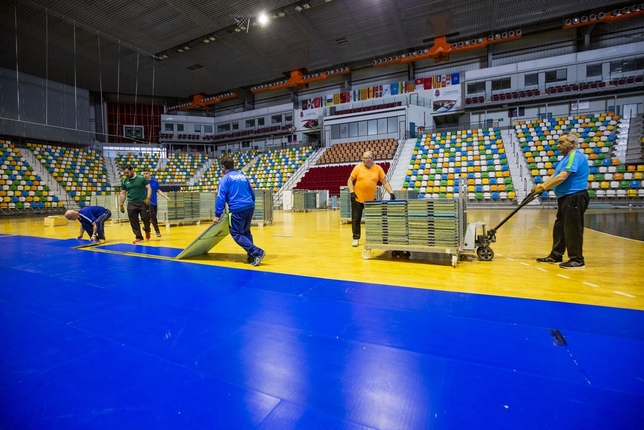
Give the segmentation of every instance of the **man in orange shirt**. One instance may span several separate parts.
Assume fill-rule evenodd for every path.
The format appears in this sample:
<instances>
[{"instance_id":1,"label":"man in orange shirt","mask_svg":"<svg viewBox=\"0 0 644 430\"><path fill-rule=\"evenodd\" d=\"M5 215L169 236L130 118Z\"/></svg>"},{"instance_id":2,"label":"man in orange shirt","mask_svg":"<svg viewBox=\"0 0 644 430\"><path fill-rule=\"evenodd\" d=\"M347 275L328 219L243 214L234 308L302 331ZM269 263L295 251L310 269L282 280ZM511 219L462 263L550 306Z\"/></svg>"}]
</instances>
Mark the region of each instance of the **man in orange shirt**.
<instances>
[{"instance_id":1,"label":"man in orange shirt","mask_svg":"<svg viewBox=\"0 0 644 430\"><path fill-rule=\"evenodd\" d=\"M363 163L354 167L347 183L351 197L352 211L352 229L353 239L352 246L357 248L361 234L361 220L365 201L373 200L375 197L375 191L379 180L390 195L390 199L394 200L395 196L382 168L374 162L373 152L368 151L363 154Z\"/></svg>"}]
</instances>

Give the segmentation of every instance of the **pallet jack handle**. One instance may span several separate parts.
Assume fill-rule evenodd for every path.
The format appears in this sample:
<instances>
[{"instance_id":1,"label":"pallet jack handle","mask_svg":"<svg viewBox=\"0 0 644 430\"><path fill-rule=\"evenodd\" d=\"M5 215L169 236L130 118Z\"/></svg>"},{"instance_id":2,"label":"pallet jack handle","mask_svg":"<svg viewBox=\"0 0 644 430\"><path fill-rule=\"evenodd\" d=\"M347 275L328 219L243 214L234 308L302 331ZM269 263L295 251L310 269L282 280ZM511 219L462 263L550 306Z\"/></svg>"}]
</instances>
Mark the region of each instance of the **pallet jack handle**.
<instances>
[{"instance_id":1,"label":"pallet jack handle","mask_svg":"<svg viewBox=\"0 0 644 430\"><path fill-rule=\"evenodd\" d=\"M487 231L487 238L492 241L495 235L496 231L521 209L528 204L537 198L538 194L532 190L523 200L516 209L515 209L507 216L495 227Z\"/></svg>"}]
</instances>

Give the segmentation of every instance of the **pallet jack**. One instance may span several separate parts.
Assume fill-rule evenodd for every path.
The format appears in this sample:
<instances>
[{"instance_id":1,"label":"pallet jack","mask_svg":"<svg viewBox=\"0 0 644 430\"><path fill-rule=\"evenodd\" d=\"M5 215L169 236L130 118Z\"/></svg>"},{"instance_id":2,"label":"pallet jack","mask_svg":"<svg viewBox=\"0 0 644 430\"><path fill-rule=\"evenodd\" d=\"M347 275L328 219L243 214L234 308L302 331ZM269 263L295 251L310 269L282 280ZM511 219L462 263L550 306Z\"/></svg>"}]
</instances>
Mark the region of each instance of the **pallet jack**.
<instances>
[{"instance_id":1,"label":"pallet jack","mask_svg":"<svg viewBox=\"0 0 644 430\"><path fill-rule=\"evenodd\" d=\"M502 226L522 208L537 198L538 194L533 191L526 196L516 209L515 209L507 216L495 227L486 231L486 222L476 222L468 224L464 238L463 251L472 253L475 251L478 258L483 261L491 261L494 257L494 252L489 245L496 242L496 231ZM480 228L481 234L477 234Z\"/></svg>"}]
</instances>

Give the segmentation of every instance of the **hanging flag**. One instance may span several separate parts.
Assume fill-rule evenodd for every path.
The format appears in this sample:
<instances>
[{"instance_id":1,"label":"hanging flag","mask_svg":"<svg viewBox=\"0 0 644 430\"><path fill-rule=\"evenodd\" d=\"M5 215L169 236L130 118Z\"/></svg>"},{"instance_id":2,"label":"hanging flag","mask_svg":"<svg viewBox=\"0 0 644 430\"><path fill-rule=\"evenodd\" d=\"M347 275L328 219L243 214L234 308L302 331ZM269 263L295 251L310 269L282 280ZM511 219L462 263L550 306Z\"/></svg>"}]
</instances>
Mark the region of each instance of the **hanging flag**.
<instances>
[{"instance_id":1,"label":"hanging flag","mask_svg":"<svg viewBox=\"0 0 644 430\"><path fill-rule=\"evenodd\" d=\"M456 85L460 84L460 73L453 73L452 76L452 85Z\"/></svg>"},{"instance_id":2,"label":"hanging flag","mask_svg":"<svg viewBox=\"0 0 644 430\"><path fill-rule=\"evenodd\" d=\"M341 103L341 97L340 93L337 93L333 95L333 104L337 105Z\"/></svg>"},{"instance_id":3,"label":"hanging flag","mask_svg":"<svg viewBox=\"0 0 644 430\"><path fill-rule=\"evenodd\" d=\"M398 87L398 83L394 83L390 84L390 90L392 95L396 95L399 94Z\"/></svg>"}]
</instances>

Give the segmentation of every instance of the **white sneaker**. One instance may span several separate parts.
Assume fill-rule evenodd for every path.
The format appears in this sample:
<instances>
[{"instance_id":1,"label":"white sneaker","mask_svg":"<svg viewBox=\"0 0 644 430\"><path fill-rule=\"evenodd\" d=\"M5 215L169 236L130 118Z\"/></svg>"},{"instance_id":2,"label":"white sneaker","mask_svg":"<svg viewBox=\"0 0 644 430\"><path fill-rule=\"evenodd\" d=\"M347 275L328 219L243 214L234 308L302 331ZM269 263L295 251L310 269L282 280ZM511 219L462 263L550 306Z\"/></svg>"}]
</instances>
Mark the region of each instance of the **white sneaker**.
<instances>
[{"instance_id":1,"label":"white sneaker","mask_svg":"<svg viewBox=\"0 0 644 430\"><path fill-rule=\"evenodd\" d=\"M359 244L359 240L358 239L354 239L352 243L352 247L358 247Z\"/></svg>"}]
</instances>

